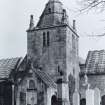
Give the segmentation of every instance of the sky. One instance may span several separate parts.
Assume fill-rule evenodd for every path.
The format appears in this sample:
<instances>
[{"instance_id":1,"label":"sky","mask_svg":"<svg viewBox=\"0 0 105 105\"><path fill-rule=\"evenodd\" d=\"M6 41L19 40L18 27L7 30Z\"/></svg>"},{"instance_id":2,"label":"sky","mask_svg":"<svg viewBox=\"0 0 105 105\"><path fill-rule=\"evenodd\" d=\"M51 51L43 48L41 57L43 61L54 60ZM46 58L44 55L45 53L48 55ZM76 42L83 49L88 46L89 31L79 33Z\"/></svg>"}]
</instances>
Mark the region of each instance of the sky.
<instances>
[{"instance_id":1,"label":"sky","mask_svg":"<svg viewBox=\"0 0 105 105\"><path fill-rule=\"evenodd\" d=\"M33 14L34 16L34 18L35 26L38 21L41 14L45 6L45 4L49 1L47 0L0 0L0 59L4 58L19 57L24 57L27 52L27 35L26 30L28 29L29 25L30 15ZM77 11L80 7L80 4L76 1L78 0L59 0L64 4L64 8L66 8L69 18L71 24L72 26L72 20L75 19L76 21L76 26L79 37L80 35L79 42L79 56L85 59L89 50L98 50L105 49L105 36L101 37L88 37L88 35L101 34L105 32L105 22L104 20L105 12L101 13L99 13L95 11L91 11L87 13L81 13L81 14Z\"/></svg>"}]
</instances>

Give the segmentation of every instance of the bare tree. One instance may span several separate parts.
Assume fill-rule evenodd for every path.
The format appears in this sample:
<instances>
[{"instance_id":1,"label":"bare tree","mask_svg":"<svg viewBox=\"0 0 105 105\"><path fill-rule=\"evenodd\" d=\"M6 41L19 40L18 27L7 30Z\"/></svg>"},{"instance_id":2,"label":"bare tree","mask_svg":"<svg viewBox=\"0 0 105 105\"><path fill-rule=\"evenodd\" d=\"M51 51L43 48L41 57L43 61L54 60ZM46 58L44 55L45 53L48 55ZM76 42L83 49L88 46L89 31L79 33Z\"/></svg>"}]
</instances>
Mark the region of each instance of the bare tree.
<instances>
[{"instance_id":1,"label":"bare tree","mask_svg":"<svg viewBox=\"0 0 105 105\"><path fill-rule=\"evenodd\" d=\"M83 7L82 8L81 10L80 8L80 12L87 11L94 9L101 11L99 12L105 11L105 0L80 0L79 3L81 3Z\"/></svg>"},{"instance_id":2,"label":"bare tree","mask_svg":"<svg viewBox=\"0 0 105 105\"><path fill-rule=\"evenodd\" d=\"M81 13L85 12L89 12L91 10L95 10L99 12L105 12L105 0L77 0L80 5L81 5L81 9L78 11ZM86 36L88 37L101 37L105 36L105 32L101 33L103 34L92 35L94 34L88 35ZM104 19L104 21L105 21L105 20Z\"/></svg>"}]
</instances>

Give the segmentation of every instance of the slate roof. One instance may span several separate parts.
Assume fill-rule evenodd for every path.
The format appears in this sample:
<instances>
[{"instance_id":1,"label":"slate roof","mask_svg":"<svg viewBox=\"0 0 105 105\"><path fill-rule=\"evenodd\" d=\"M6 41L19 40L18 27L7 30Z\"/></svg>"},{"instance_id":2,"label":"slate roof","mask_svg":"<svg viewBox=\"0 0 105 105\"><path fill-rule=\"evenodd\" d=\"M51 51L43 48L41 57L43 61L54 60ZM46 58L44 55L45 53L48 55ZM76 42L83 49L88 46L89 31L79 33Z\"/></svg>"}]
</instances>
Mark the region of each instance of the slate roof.
<instances>
[{"instance_id":1,"label":"slate roof","mask_svg":"<svg viewBox=\"0 0 105 105\"><path fill-rule=\"evenodd\" d=\"M1 59L0 62L0 79L2 79L9 78L9 76L12 70L14 70L18 64L21 58L11 58L9 59Z\"/></svg>"},{"instance_id":2,"label":"slate roof","mask_svg":"<svg viewBox=\"0 0 105 105\"><path fill-rule=\"evenodd\" d=\"M50 75L41 70L34 70L36 74L40 77L45 84L47 84L47 86L57 88L57 86L55 82L54 83L53 79L49 76Z\"/></svg>"},{"instance_id":3,"label":"slate roof","mask_svg":"<svg viewBox=\"0 0 105 105\"><path fill-rule=\"evenodd\" d=\"M88 54L86 61L86 67L83 72L87 72L86 71L89 73L103 73L104 72L105 74L105 50L96 50L94 51L89 51Z\"/></svg>"}]
</instances>

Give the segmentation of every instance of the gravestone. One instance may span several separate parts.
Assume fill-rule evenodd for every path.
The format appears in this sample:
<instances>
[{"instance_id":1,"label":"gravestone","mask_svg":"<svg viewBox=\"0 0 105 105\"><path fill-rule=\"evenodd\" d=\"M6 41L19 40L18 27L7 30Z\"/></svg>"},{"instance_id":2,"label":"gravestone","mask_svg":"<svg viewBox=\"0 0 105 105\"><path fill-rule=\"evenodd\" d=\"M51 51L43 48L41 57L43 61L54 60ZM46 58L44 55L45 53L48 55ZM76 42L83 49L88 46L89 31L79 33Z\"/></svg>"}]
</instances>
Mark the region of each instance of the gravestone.
<instances>
[{"instance_id":1,"label":"gravestone","mask_svg":"<svg viewBox=\"0 0 105 105\"><path fill-rule=\"evenodd\" d=\"M94 90L88 88L86 91L86 105L95 105L94 102Z\"/></svg>"},{"instance_id":2,"label":"gravestone","mask_svg":"<svg viewBox=\"0 0 105 105\"><path fill-rule=\"evenodd\" d=\"M78 92L79 91L75 91L73 95L73 105L80 105L80 96Z\"/></svg>"},{"instance_id":3,"label":"gravestone","mask_svg":"<svg viewBox=\"0 0 105 105\"><path fill-rule=\"evenodd\" d=\"M94 91L94 104L96 105L100 105L101 98L100 94L100 90L97 88L95 88Z\"/></svg>"}]
</instances>

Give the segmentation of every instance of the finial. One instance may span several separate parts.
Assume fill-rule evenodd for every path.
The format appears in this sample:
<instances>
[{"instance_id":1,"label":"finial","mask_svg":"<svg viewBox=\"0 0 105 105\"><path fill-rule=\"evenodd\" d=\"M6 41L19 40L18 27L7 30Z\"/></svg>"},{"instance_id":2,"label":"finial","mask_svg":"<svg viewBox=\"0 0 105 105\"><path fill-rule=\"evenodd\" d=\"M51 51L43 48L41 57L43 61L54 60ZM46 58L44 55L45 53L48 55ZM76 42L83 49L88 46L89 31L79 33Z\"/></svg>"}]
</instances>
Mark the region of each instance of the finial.
<instances>
[{"instance_id":1,"label":"finial","mask_svg":"<svg viewBox=\"0 0 105 105\"><path fill-rule=\"evenodd\" d=\"M30 22L29 29L33 29L34 28L34 24L33 15L31 15L30 18Z\"/></svg>"},{"instance_id":2,"label":"finial","mask_svg":"<svg viewBox=\"0 0 105 105\"><path fill-rule=\"evenodd\" d=\"M76 20L73 20L73 29L76 29Z\"/></svg>"}]
</instances>

